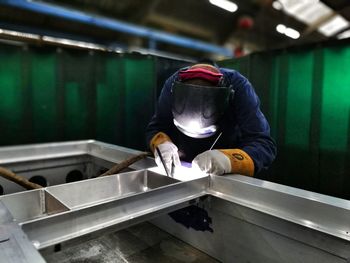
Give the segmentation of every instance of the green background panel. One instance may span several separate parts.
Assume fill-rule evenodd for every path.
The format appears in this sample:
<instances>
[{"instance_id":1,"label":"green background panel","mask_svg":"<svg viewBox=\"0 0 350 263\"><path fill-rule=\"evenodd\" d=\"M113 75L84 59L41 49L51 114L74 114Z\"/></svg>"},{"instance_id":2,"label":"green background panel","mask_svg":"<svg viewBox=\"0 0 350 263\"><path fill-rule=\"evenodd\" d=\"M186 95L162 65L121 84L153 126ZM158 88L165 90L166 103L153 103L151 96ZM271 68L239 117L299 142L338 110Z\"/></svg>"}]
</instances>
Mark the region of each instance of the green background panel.
<instances>
[{"instance_id":1,"label":"green background panel","mask_svg":"<svg viewBox=\"0 0 350 263\"><path fill-rule=\"evenodd\" d=\"M267 118L268 119L272 118L270 109L270 105L275 102L270 100L270 92L273 92L273 89L270 88L271 76L273 68L270 66L266 68L266 64L271 65L274 59L269 55L261 54L254 54L250 56L250 57L248 66L253 65L260 70L253 70L248 69L247 72L248 74L245 75L249 80L253 86L256 92L260 99L261 105L260 105Z\"/></svg>"},{"instance_id":2,"label":"green background panel","mask_svg":"<svg viewBox=\"0 0 350 263\"><path fill-rule=\"evenodd\" d=\"M350 77L348 71L350 64L350 48L342 48L337 47L324 50L324 70L321 109L320 140L319 173L320 182L319 191L331 195L339 196L350 199L350 180L348 179L350 175L349 166L350 157L349 136L350 132L349 127L350 97Z\"/></svg>"},{"instance_id":3,"label":"green background panel","mask_svg":"<svg viewBox=\"0 0 350 263\"><path fill-rule=\"evenodd\" d=\"M238 70L242 69L255 88L262 102L262 108L271 125L271 133L276 141L278 149L277 158L269 170L259 175L260 178L300 188L350 199L350 144L349 140L350 84L350 76L347 71L350 65L350 48L345 44L327 47L289 49L278 51L254 54L245 59L248 63L249 69L241 65L242 58L220 62L221 65Z\"/></svg>"},{"instance_id":4,"label":"green background panel","mask_svg":"<svg viewBox=\"0 0 350 263\"><path fill-rule=\"evenodd\" d=\"M22 95L24 91L27 87L22 85L22 77L21 79L22 70L21 66L22 54L21 49L15 48L4 48L0 50L0 95L1 99L0 108L1 132L0 141L2 145L13 144L19 144L23 142L22 116L23 112L22 104L24 99Z\"/></svg>"},{"instance_id":5,"label":"green background panel","mask_svg":"<svg viewBox=\"0 0 350 263\"><path fill-rule=\"evenodd\" d=\"M99 66L102 75L97 87L97 128L96 126L97 134L97 139L102 141L120 145L123 145L125 131L124 124L124 112L125 104L124 102L125 84L124 62L122 58L118 56L103 56L103 59Z\"/></svg>"},{"instance_id":6,"label":"green background panel","mask_svg":"<svg viewBox=\"0 0 350 263\"><path fill-rule=\"evenodd\" d=\"M56 139L57 132L59 132L55 126L57 117L56 106L56 70L55 72L56 61L55 54L42 52L42 53L33 51L31 55L31 60L32 66L30 67L31 71L32 102L33 122L33 140L39 142L48 142Z\"/></svg>"},{"instance_id":7,"label":"green background panel","mask_svg":"<svg viewBox=\"0 0 350 263\"><path fill-rule=\"evenodd\" d=\"M125 144L132 148L139 147L146 149L145 136L145 129L153 113L154 103L154 96L156 88L156 81L154 62L150 57L144 57L143 59L129 57L125 59L125 88L126 86L125 95L125 127L127 127L126 139Z\"/></svg>"},{"instance_id":8,"label":"green background panel","mask_svg":"<svg viewBox=\"0 0 350 263\"><path fill-rule=\"evenodd\" d=\"M4 99L0 107L2 137L0 141L1 145L5 145L40 142L88 139L96 139L137 149L145 150L145 137L144 132L154 110L157 90L156 64L162 61L152 57L137 55L120 55L111 53L91 52L80 50L45 48L41 49L33 48L8 47L4 45L0 51L2 62L0 69L0 93ZM167 70L174 71L173 66L167 62ZM157 69L162 68L161 64Z\"/></svg>"},{"instance_id":9,"label":"green background panel","mask_svg":"<svg viewBox=\"0 0 350 263\"><path fill-rule=\"evenodd\" d=\"M313 75L313 54L309 52L300 53L291 55L289 59L289 70L288 75L291 76L288 80L287 100L286 101L287 105L286 114L286 128L285 126L286 133L286 137L285 141L286 145L307 149L309 148L310 119L311 113L311 99Z\"/></svg>"},{"instance_id":10,"label":"green background panel","mask_svg":"<svg viewBox=\"0 0 350 263\"><path fill-rule=\"evenodd\" d=\"M65 103L64 107L65 111L65 122L64 131L67 139L70 140L81 138L82 140L85 136L86 132L88 128L86 124L87 124L87 110L86 106L87 106L84 102L82 91L82 87L78 83L74 82L68 83L65 84Z\"/></svg>"},{"instance_id":11,"label":"green background panel","mask_svg":"<svg viewBox=\"0 0 350 263\"><path fill-rule=\"evenodd\" d=\"M96 100L95 91L96 87L95 66L95 59L93 53L88 53L85 51L73 52L75 51L64 51L58 54L61 57L59 61L60 78L58 80L60 89L57 91L60 93L61 99L58 103L61 108L63 104L63 116L61 116L65 140L73 140L95 138L96 134L95 129Z\"/></svg>"},{"instance_id":12,"label":"green background panel","mask_svg":"<svg viewBox=\"0 0 350 263\"><path fill-rule=\"evenodd\" d=\"M279 78L280 58L278 55L271 63L271 73L270 77L271 79L269 84L267 87L270 91L268 100L269 100L268 108L269 116L269 121L271 130L271 134L273 138L277 139L278 131L277 133L278 117L278 108L279 86Z\"/></svg>"},{"instance_id":13,"label":"green background panel","mask_svg":"<svg viewBox=\"0 0 350 263\"><path fill-rule=\"evenodd\" d=\"M348 129L349 125L350 95L350 76L349 72L350 64L350 48L333 48L325 51L324 64L325 69L323 91L322 112L322 116L320 144L321 149L334 150L343 152L347 150L347 145L350 132Z\"/></svg>"}]
</instances>

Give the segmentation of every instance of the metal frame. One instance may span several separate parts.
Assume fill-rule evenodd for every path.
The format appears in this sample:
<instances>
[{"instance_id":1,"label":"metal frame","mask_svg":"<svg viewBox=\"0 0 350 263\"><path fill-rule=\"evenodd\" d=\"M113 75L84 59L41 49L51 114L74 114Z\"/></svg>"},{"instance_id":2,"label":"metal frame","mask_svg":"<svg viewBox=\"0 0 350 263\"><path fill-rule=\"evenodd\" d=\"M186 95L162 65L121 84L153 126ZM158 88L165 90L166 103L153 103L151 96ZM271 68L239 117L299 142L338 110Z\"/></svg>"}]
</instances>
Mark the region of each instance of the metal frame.
<instances>
[{"instance_id":1,"label":"metal frame","mask_svg":"<svg viewBox=\"0 0 350 263\"><path fill-rule=\"evenodd\" d=\"M39 262L40 255L36 250L91 233L121 229L149 219L158 226L218 259L227 263L234 256L241 260L274 260L278 262L312 262L316 259L321 262L347 262L350 257L350 201L323 195L239 175L194 177L190 174L185 182L180 177L170 178L153 172L154 160L150 158L132 166L137 171L118 174L103 178L98 178L9 195L0 197L0 258L6 259L15 251L26 257L18 256L15 262ZM89 154L110 162L117 162L139 152L129 149L93 141L79 141L66 143L33 145L17 147L8 147L0 149L0 158L11 164L16 163L16 158L26 162L45 157L50 158L60 156ZM195 231L173 222L165 214L191 204L201 204L206 208L213 220L214 233ZM22 243L12 242L19 235L23 236ZM242 246L251 249L242 256ZM36 150L28 157L31 148ZM204 196L208 197L203 201L199 200ZM81 198L84 194L89 197Z\"/></svg>"}]
</instances>

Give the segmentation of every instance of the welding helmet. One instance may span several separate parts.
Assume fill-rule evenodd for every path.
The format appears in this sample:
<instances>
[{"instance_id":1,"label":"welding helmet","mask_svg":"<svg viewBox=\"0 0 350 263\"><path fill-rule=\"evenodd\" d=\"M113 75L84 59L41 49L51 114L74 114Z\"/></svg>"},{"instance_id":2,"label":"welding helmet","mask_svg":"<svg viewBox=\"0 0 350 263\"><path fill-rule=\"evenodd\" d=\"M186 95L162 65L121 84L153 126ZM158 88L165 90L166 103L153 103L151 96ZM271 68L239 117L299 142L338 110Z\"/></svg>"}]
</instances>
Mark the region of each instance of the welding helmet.
<instances>
[{"instance_id":1,"label":"welding helmet","mask_svg":"<svg viewBox=\"0 0 350 263\"><path fill-rule=\"evenodd\" d=\"M188 136L195 138L206 138L215 134L218 129L218 122L223 115L227 108L229 103L230 89L229 87L221 85L222 75L218 69L212 66L208 65L203 66L199 65L198 67L193 67L179 71L179 80L174 82L172 89L172 105L173 121L176 127L183 133ZM195 81L199 79L204 81ZM196 84L198 83L203 85Z\"/></svg>"}]
</instances>

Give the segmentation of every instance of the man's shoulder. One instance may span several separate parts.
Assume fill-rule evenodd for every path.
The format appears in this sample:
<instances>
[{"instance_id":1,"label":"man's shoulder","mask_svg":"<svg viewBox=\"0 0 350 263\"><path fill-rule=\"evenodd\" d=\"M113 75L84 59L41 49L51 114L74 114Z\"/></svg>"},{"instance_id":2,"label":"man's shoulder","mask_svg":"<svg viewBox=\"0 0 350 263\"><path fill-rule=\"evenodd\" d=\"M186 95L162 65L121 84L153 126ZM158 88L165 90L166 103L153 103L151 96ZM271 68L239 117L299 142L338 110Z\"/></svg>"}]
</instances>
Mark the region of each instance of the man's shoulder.
<instances>
[{"instance_id":1,"label":"man's shoulder","mask_svg":"<svg viewBox=\"0 0 350 263\"><path fill-rule=\"evenodd\" d=\"M227 76L238 78L244 78L245 80L245 77L238 71L234 69L226 68L219 68L221 73Z\"/></svg>"},{"instance_id":2,"label":"man's shoulder","mask_svg":"<svg viewBox=\"0 0 350 263\"><path fill-rule=\"evenodd\" d=\"M220 68L220 72L224 75L225 81L228 85L240 86L248 82L247 78L242 75L241 73L236 70L227 68Z\"/></svg>"}]
</instances>

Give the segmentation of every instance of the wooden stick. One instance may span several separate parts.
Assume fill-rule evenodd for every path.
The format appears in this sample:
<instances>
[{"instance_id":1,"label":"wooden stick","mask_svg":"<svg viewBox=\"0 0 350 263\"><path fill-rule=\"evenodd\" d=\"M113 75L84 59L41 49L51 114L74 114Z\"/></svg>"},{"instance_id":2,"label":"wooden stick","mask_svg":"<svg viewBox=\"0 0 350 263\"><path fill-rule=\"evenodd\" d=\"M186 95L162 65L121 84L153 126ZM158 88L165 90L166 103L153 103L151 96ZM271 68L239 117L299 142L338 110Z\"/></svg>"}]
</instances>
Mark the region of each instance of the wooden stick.
<instances>
[{"instance_id":1,"label":"wooden stick","mask_svg":"<svg viewBox=\"0 0 350 263\"><path fill-rule=\"evenodd\" d=\"M145 152L140 154L129 158L123 161L118 164L114 165L114 166L104 173L97 177L106 176L119 173L119 172L128 167L132 164L139 160L143 159L148 156L151 156L151 153Z\"/></svg>"},{"instance_id":2,"label":"wooden stick","mask_svg":"<svg viewBox=\"0 0 350 263\"><path fill-rule=\"evenodd\" d=\"M17 175L11 171L3 167L0 167L0 176L4 177L4 178L16 183L19 185L20 185L28 190L43 188L43 186L31 182L25 178L21 176Z\"/></svg>"}]
</instances>

